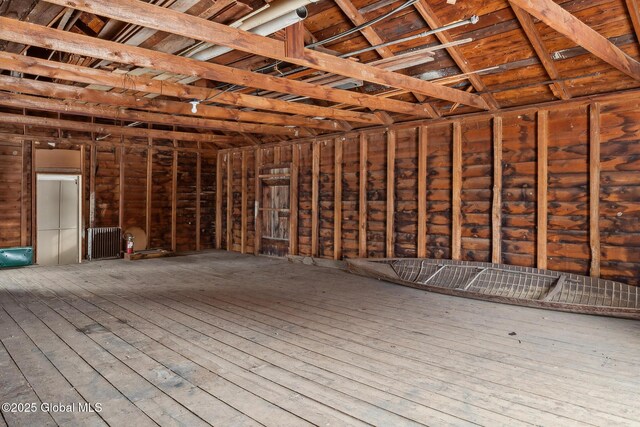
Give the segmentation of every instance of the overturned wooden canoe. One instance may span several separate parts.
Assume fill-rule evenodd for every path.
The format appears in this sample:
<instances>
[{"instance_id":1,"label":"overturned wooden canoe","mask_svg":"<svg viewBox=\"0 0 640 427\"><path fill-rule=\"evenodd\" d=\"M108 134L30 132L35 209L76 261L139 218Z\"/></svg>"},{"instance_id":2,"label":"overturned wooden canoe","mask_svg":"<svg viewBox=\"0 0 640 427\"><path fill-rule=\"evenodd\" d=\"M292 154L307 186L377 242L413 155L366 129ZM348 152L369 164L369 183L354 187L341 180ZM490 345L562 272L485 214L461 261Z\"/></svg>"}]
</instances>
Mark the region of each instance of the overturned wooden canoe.
<instances>
[{"instance_id":1,"label":"overturned wooden canoe","mask_svg":"<svg viewBox=\"0 0 640 427\"><path fill-rule=\"evenodd\" d=\"M357 259L347 260L348 270L353 273L439 293L518 305L579 313L592 314L636 319L640 319L640 289L618 282L559 272L532 268L488 263L445 260L400 258L402 259Z\"/></svg>"}]
</instances>

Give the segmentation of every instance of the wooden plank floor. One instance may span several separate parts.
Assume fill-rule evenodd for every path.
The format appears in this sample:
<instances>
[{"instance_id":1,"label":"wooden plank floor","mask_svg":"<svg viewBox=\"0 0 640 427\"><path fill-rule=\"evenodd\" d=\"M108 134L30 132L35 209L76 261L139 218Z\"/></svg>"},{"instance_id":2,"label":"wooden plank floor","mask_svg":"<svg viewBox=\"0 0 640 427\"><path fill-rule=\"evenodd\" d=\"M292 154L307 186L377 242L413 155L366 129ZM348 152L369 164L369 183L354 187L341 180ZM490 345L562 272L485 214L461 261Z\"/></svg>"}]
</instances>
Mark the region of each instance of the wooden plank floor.
<instances>
[{"instance_id":1,"label":"wooden plank floor","mask_svg":"<svg viewBox=\"0 0 640 427\"><path fill-rule=\"evenodd\" d=\"M104 261L72 266L27 268L0 271L0 402L37 404L33 413L3 411L0 425L219 425L223 426L394 425L640 425L640 322L531 309L440 295L350 275L342 271L216 251L194 255L134 262ZM72 411L41 411L41 404L75 404ZM91 403L96 412L80 411L80 403Z\"/></svg>"}]
</instances>

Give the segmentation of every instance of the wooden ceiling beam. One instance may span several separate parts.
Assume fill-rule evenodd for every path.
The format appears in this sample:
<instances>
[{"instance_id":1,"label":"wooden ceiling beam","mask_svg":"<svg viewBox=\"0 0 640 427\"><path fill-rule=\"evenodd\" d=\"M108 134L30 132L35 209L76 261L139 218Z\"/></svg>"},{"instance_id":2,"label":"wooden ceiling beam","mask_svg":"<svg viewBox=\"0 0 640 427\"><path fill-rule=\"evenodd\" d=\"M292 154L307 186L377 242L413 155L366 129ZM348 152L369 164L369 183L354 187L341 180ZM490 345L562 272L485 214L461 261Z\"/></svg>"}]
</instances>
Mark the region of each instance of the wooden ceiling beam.
<instances>
[{"instance_id":1,"label":"wooden ceiling beam","mask_svg":"<svg viewBox=\"0 0 640 427\"><path fill-rule=\"evenodd\" d=\"M571 97L565 83L561 81L557 81L560 77L554 62L544 44L537 29L534 24L533 20L530 15L512 3L511 7L525 34L548 75L554 82L552 86L554 94L561 99L568 99Z\"/></svg>"},{"instance_id":2,"label":"wooden ceiling beam","mask_svg":"<svg viewBox=\"0 0 640 427\"><path fill-rule=\"evenodd\" d=\"M437 85L426 81L340 58L320 52L305 49L301 58L290 58L286 56L283 42L243 31L207 20L166 9L139 1L121 0L112 0L107 3L99 0L46 0L52 3L78 9L119 20L165 31L191 38L224 46L250 53L328 72L419 93L437 98L460 103L481 109L490 109L484 99L479 96L444 86ZM377 99L378 104L372 108L402 113L390 108L389 99L383 100ZM414 113L403 113L428 117L428 113L421 105L414 105ZM255 77L253 82L245 82L256 87Z\"/></svg>"},{"instance_id":3,"label":"wooden ceiling beam","mask_svg":"<svg viewBox=\"0 0 640 427\"><path fill-rule=\"evenodd\" d=\"M300 130L281 126L228 122L217 120L132 110L118 107L103 105L91 105L74 101L54 99L7 92L0 92L0 104L4 106L73 114L92 117L99 117L119 120L138 121L150 123L226 131L278 135L284 135L293 138L300 136ZM2 80L4 76L0 76L0 89L9 90ZM23 91L17 87L13 88L17 91Z\"/></svg>"},{"instance_id":4,"label":"wooden ceiling beam","mask_svg":"<svg viewBox=\"0 0 640 427\"><path fill-rule=\"evenodd\" d=\"M501 108L492 95L488 93L488 89L480 77L474 74L474 70L469 65L461 51L457 46L451 46L446 49L450 57L461 71L465 74L471 73L468 77L469 82L471 83L477 92L484 92L482 97L491 110L495 110ZM443 24L432 9L425 0L419 0L414 5L419 14L426 22L431 29L440 28ZM455 40L443 31L435 34L435 37L443 44L451 43Z\"/></svg>"},{"instance_id":5,"label":"wooden ceiling beam","mask_svg":"<svg viewBox=\"0 0 640 427\"><path fill-rule=\"evenodd\" d=\"M211 142L218 146L224 145L235 144L242 142L241 138L208 134L181 132L122 126L97 124L91 123L31 116L25 116L21 114L0 113L0 123L48 128L63 129L84 132L92 132L98 134L108 134L121 136L138 137L148 137L160 139L173 139L182 141L201 142Z\"/></svg>"},{"instance_id":6,"label":"wooden ceiling beam","mask_svg":"<svg viewBox=\"0 0 640 427\"><path fill-rule=\"evenodd\" d=\"M108 141L106 140L96 141L90 138L84 138L74 135L71 137L64 137L48 135L26 134L20 134L0 132L0 136L3 142L10 142L20 144L33 141L37 143L42 142L51 142L65 144L78 144L108 146L121 146L121 141L119 137L116 141ZM196 147L179 147L158 145L152 140L152 146L154 150L163 151L170 151L204 153L214 154L218 152L218 148ZM125 147L130 148L147 149L149 142L145 140L143 144L137 144L134 142L125 141Z\"/></svg>"},{"instance_id":7,"label":"wooden ceiling beam","mask_svg":"<svg viewBox=\"0 0 640 427\"><path fill-rule=\"evenodd\" d=\"M351 21L354 25L361 25L367 21L350 0L335 0L336 4ZM359 31L367 40L371 46L383 45L384 41L372 27L368 26ZM375 49L378 54L383 58L390 58L394 56L394 54L389 47L383 46ZM425 106L429 111L432 118L439 117L439 115L436 111L430 104L426 103ZM412 93L419 102L423 102L427 99L425 96L419 93Z\"/></svg>"},{"instance_id":8,"label":"wooden ceiling beam","mask_svg":"<svg viewBox=\"0 0 640 427\"><path fill-rule=\"evenodd\" d=\"M202 99L213 98L217 102L252 108L286 112L291 113L292 103L247 95L224 93L217 90L157 80L146 77L117 74L76 65L57 62L4 52L0 52L0 68L18 72L74 82L107 86L130 91L130 90L169 96L185 99ZM259 122L278 125L295 125L337 131L350 129L337 120L321 120L298 116L246 111L200 104L197 110L212 118ZM295 104L295 114L311 115L330 114L345 120L369 124L380 124L379 119L372 114L354 113L343 115L324 107L305 108L305 104ZM160 101L142 97L136 97L137 101L136 105L123 105L146 109L151 106L162 105L154 103ZM179 103L189 110L191 105L185 103ZM177 112L174 108L169 112ZM171 103L173 101L161 101Z\"/></svg>"},{"instance_id":9,"label":"wooden ceiling beam","mask_svg":"<svg viewBox=\"0 0 640 427\"><path fill-rule=\"evenodd\" d=\"M62 31L28 23L0 17L0 38L44 48L97 58L190 76L291 94L368 108L374 110L381 109L416 116L429 116L420 105L394 100L382 100L373 96L350 91L323 87L299 81L295 81L220 65L142 48L130 46L86 36ZM303 109L305 104L289 104L289 110ZM154 6L153 8L168 13L175 13L170 10ZM195 20L220 26L220 24L197 18ZM193 16L176 13L185 18ZM327 109L325 115L335 110ZM282 41L277 43L283 48ZM288 58L293 62L296 58ZM225 94L234 95L230 91ZM272 40L263 37L259 39ZM137 1L133 3L145 4Z\"/></svg>"},{"instance_id":10,"label":"wooden ceiling beam","mask_svg":"<svg viewBox=\"0 0 640 427\"><path fill-rule=\"evenodd\" d=\"M627 8L634 30L638 44L640 44L640 12L637 0L625 0Z\"/></svg>"},{"instance_id":11,"label":"wooden ceiling beam","mask_svg":"<svg viewBox=\"0 0 640 427\"><path fill-rule=\"evenodd\" d=\"M513 4L539 19L558 32L620 71L636 80L640 80L640 63L625 53L613 43L557 4L552 0L508 0Z\"/></svg>"}]
</instances>

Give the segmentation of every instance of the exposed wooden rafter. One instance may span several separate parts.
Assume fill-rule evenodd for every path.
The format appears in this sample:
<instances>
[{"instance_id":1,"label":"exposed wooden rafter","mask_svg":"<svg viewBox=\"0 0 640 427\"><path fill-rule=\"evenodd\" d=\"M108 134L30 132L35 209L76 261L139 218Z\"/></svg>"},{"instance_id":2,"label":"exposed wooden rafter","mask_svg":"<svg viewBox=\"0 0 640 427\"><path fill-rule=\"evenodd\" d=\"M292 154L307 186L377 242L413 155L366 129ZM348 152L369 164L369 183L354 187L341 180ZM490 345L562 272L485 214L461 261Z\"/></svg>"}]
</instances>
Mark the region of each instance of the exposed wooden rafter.
<instances>
[{"instance_id":1,"label":"exposed wooden rafter","mask_svg":"<svg viewBox=\"0 0 640 427\"><path fill-rule=\"evenodd\" d=\"M223 93L216 90L162 81L140 76L123 75L70 64L56 62L18 55L0 52L0 68L13 71L82 83L104 85L120 89L172 96L184 99L201 99L214 98L216 102L252 108L291 113L291 104L284 101L267 99L255 96ZM273 124L292 125L331 130L348 130L344 123L333 120L319 120L296 116L286 116L260 112L241 111L200 104L198 111L207 113L209 117L247 121L255 121ZM328 108L301 104L296 106L295 114L308 115L332 115L341 119L370 124L378 124L382 122L374 115L348 111L342 112ZM144 108L160 101L144 97L136 97L137 105ZM98 96L97 91L93 89L92 96ZM190 106L185 103L185 107L190 110Z\"/></svg>"},{"instance_id":2,"label":"exposed wooden rafter","mask_svg":"<svg viewBox=\"0 0 640 427\"><path fill-rule=\"evenodd\" d=\"M249 123L236 123L217 120L131 110L123 108L101 105L90 105L73 101L46 98L6 92L0 92L0 105L11 107L48 111L121 120L138 121L161 124L236 132L245 132L263 134L284 135L295 137L299 135L295 129L279 126L253 124ZM0 75L0 88L7 90L5 80L11 79Z\"/></svg>"},{"instance_id":3,"label":"exposed wooden rafter","mask_svg":"<svg viewBox=\"0 0 640 427\"><path fill-rule=\"evenodd\" d=\"M0 38L50 49L109 60L179 74L187 72L191 75L206 79L276 91L373 109L382 109L399 113L418 116L427 116L422 107L412 103L388 99L384 99L349 91L324 87L313 84L260 74L216 64L168 54L147 49L111 42L0 17ZM305 104L289 102L287 107L290 111L298 108L303 109ZM337 109L323 109L330 118L336 118L329 114L339 114ZM261 101L279 101L260 97ZM231 91L224 94L235 96ZM239 97L249 95L236 94ZM168 13L170 10L160 9Z\"/></svg>"},{"instance_id":4,"label":"exposed wooden rafter","mask_svg":"<svg viewBox=\"0 0 640 427\"><path fill-rule=\"evenodd\" d=\"M543 42L538 31L535 27L533 20L530 15L512 3L511 6L522 28L549 77L555 82L551 85L555 96L561 99L569 99L570 95L568 89L563 81L557 81L560 77L554 62Z\"/></svg>"},{"instance_id":5,"label":"exposed wooden rafter","mask_svg":"<svg viewBox=\"0 0 640 427\"><path fill-rule=\"evenodd\" d=\"M544 22L555 30L620 71L635 79L640 81L640 63L628 55L606 38L551 0L510 0L511 3L519 7Z\"/></svg>"},{"instance_id":6,"label":"exposed wooden rafter","mask_svg":"<svg viewBox=\"0 0 640 427\"><path fill-rule=\"evenodd\" d=\"M342 90L326 88L311 84L279 78L200 61L145 49L102 40L0 17L0 38L50 49L98 58L180 74L188 71L190 75L212 80L242 85L248 85L269 90L274 90L363 107L380 108L412 115L420 115L420 108L414 104L392 100L382 100L373 96ZM256 103L263 102L263 109L269 109L269 105L276 104L278 100L254 97ZM306 108L304 103L286 103L288 110L296 109L301 111ZM323 112L330 118L341 113L337 110L324 108ZM249 96L227 92L223 95L241 98ZM219 91L209 90L210 96L217 95ZM162 87L171 83L156 81ZM168 13L170 11L160 8Z\"/></svg>"},{"instance_id":7,"label":"exposed wooden rafter","mask_svg":"<svg viewBox=\"0 0 640 427\"><path fill-rule=\"evenodd\" d=\"M25 116L18 114L0 113L0 123L9 124L34 126L46 128L63 129L103 134L120 135L132 137L146 137L170 139L174 139L184 141L192 141L211 142L219 146L227 146L230 144L237 144L243 140L235 137L223 136L211 134L179 132L131 127L99 124L90 123L31 116Z\"/></svg>"},{"instance_id":8,"label":"exposed wooden rafter","mask_svg":"<svg viewBox=\"0 0 640 427\"><path fill-rule=\"evenodd\" d=\"M637 0L625 0L627 8L632 24L636 37L638 44L640 44L640 12Z\"/></svg>"},{"instance_id":9,"label":"exposed wooden rafter","mask_svg":"<svg viewBox=\"0 0 640 427\"><path fill-rule=\"evenodd\" d=\"M367 21L350 0L335 0L336 4L351 21L354 25L361 25ZM360 32L373 47L384 43L384 40L381 38L373 27L369 26L363 28ZM383 46L375 49L378 54L383 58L392 58L394 55L390 48ZM430 110L432 117L438 117L439 115L433 107L429 104L424 105ZM414 95L418 101L423 102L427 98L423 95L415 92Z\"/></svg>"},{"instance_id":10,"label":"exposed wooden rafter","mask_svg":"<svg viewBox=\"0 0 640 427\"><path fill-rule=\"evenodd\" d=\"M137 1L133 2L125 0L112 0L108 4L97 0L48 0L52 3L78 9L119 20L162 30L192 38L275 59L285 60L298 65L398 88L483 109L490 108L482 97L455 89L362 64L323 53L305 49L301 58L288 58L285 53L284 43L276 40L242 31L234 28ZM412 115L428 116L426 109L416 104ZM400 112L390 109L391 105L383 103L379 98L377 109ZM255 79L250 84L257 88ZM270 90L280 90L271 86ZM288 80L289 84L298 83Z\"/></svg>"},{"instance_id":11,"label":"exposed wooden rafter","mask_svg":"<svg viewBox=\"0 0 640 427\"><path fill-rule=\"evenodd\" d=\"M487 88L481 78L472 72L476 71L471 68L466 60L457 46L452 46L446 49L452 59L461 71L466 74L471 73L468 77L469 82L471 83L477 92L486 92ZM438 28L444 25L439 19L432 8L428 4L425 0L420 0L413 5L420 15L432 29ZM497 102L490 93L484 93L482 97L491 110L500 108ZM450 43L454 40L445 32L439 32L434 35L443 44Z\"/></svg>"}]
</instances>

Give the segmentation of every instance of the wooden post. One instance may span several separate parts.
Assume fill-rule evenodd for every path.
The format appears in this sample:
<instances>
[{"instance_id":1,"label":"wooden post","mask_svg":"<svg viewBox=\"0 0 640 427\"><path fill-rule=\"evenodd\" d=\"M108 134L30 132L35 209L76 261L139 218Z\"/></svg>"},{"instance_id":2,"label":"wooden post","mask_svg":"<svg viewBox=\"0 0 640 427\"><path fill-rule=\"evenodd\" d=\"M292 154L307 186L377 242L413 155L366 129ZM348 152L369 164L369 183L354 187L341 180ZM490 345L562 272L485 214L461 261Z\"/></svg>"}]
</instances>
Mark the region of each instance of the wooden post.
<instances>
[{"instance_id":1,"label":"wooden post","mask_svg":"<svg viewBox=\"0 0 640 427\"><path fill-rule=\"evenodd\" d=\"M246 246L247 224L247 205L248 201L247 188L247 161L246 150L243 150L241 160L241 228L241 253L246 253Z\"/></svg>"},{"instance_id":2,"label":"wooden post","mask_svg":"<svg viewBox=\"0 0 640 427\"><path fill-rule=\"evenodd\" d=\"M538 165L537 172L538 176L537 179L538 183L537 188L537 268L543 269L547 269L547 215L548 209L547 205L548 177L548 111L542 110L538 112L537 134L538 152L537 161Z\"/></svg>"},{"instance_id":3,"label":"wooden post","mask_svg":"<svg viewBox=\"0 0 640 427\"><path fill-rule=\"evenodd\" d=\"M25 147L27 143L24 139L20 145L21 149L21 159L20 166L21 164L20 195L20 234L21 246L27 246L27 222L26 203L25 166L27 163L25 160ZM23 135L27 135L26 125L22 126ZM26 109L23 108L22 111L23 115L26 116Z\"/></svg>"},{"instance_id":4,"label":"wooden post","mask_svg":"<svg viewBox=\"0 0 640 427\"><path fill-rule=\"evenodd\" d=\"M260 178L259 178L262 161L262 150L256 146L255 153L255 207L254 212L255 218L254 222L255 226L254 241L254 251L255 255L260 254L261 250L262 217L260 210L260 208L262 201L262 183Z\"/></svg>"},{"instance_id":5,"label":"wooden post","mask_svg":"<svg viewBox=\"0 0 640 427\"><path fill-rule=\"evenodd\" d=\"M279 165L281 162L282 154L282 150L280 146L275 146L274 148L273 146L274 156L274 164Z\"/></svg>"},{"instance_id":6,"label":"wooden post","mask_svg":"<svg viewBox=\"0 0 640 427\"><path fill-rule=\"evenodd\" d=\"M38 263L37 262L37 213L36 209L37 201L37 177L35 164L36 150L35 142L31 140L31 242L33 249L34 262Z\"/></svg>"},{"instance_id":7,"label":"wooden post","mask_svg":"<svg viewBox=\"0 0 640 427\"><path fill-rule=\"evenodd\" d=\"M233 152L227 152L227 198L226 221L226 247L227 251L233 250L233 179Z\"/></svg>"},{"instance_id":8,"label":"wooden post","mask_svg":"<svg viewBox=\"0 0 640 427\"><path fill-rule=\"evenodd\" d=\"M171 196L171 250L175 252L177 249L177 187L178 165L178 151L174 149L177 148L177 141L173 140L174 151L173 152L172 173ZM174 130L175 132L175 125Z\"/></svg>"},{"instance_id":9,"label":"wooden post","mask_svg":"<svg viewBox=\"0 0 640 427\"><path fill-rule=\"evenodd\" d=\"M386 194L386 223L385 227L386 235L385 241L386 257L390 258L394 257L394 230L395 200L395 169L396 147L396 134L395 130L389 130L387 133L387 157L386 180L386 185L387 189Z\"/></svg>"},{"instance_id":10,"label":"wooden post","mask_svg":"<svg viewBox=\"0 0 640 427\"><path fill-rule=\"evenodd\" d=\"M86 225L85 220L86 196L86 187L85 183L86 177L86 163L85 159L86 149L85 143L84 142L80 144L81 168L80 166L81 174L81 190L80 188L81 196L80 202L81 208L81 232L83 237L82 240L81 259L86 256L86 236L83 231Z\"/></svg>"},{"instance_id":11,"label":"wooden post","mask_svg":"<svg viewBox=\"0 0 640 427\"><path fill-rule=\"evenodd\" d=\"M594 277L600 277L600 271L601 251L599 219L600 219L599 205L600 197L600 174L601 170L600 149L600 104L596 102L590 105L589 110L589 126L590 130L589 145L589 232L591 258L590 275Z\"/></svg>"},{"instance_id":12,"label":"wooden post","mask_svg":"<svg viewBox=\"0 0 640 427\"><path fill-rule=\"evenodd\" d=\"M94 143L90 148L90 169L89 184L90 190L89 198L90 196L89 215L89 224L91 228L95 227L95 203L96 205L95 196L96 179L97 159L97 148ZM95 142L94 134L92 132L92 140ZM149 236L149 232L147 227L147 236Z\"/></svg>"},{"instance_id":13,"label":"wooden post","mask_svg":"<svg viewBox=\"0 0 640 427\"><path fill-rule=\"evenodd\" d=\"M334 259L339 261L342 257L342 174L343 152L343 145L344 137L339 137L334 139Z\"/></svg>"},{"instance_id":14,"label":"wooden post","mask_svg":"<svg viewBox=\"0 0 640 427\"><path fill-rule=\"evenodd\" d=\"M453 148L452 171L452 220L451 255L453 260L459 260L461 257L461 201L462 179L462 146L461 125L459 121L453 123Z\"/></svg>"},{"instance_id":15,"label":"wooden post","mask_svg":"<svg viewBox=\"0 0 640 427\"><path fill-rule=\"evenodd\" d=\"M223 177L222 172L222 160L223 154L220 152L218 152L216 162L216 209L215 232L216 249L222 249L222 204L223 192L222 181Z\"/></svg>"},{"instance_id":16,"label":"wooden post","mask_svg":"<svg viewBox=\"0 0 640 427\"><path fill-rule=\"evenodd\" d=\"M312 198L311 205L312 203L311 222L311 257L317 257L318 255L319 212L319 180L320 158L320 143L315 140L312 144Z\"/></svg>"},{"instance_id":17,"label":"wooden post","mask_svg":"<svg viewBox=\"0 0 640 427\"><path fill-rule=\"evenodd\" d=\"M492 263L501 263L502 258L501 253L502 195L502 117L498 116L493 118L493 190L492 213Z\"/></svg>"},{"instance_id":18,"label":"wooden post","mask_svg":"<svg viewBox=\"0 0 640 427\"><path fill-rule=\"evenodd\" d=\"M302 22L298 22L285 28L285 56L293 58L300 58L303 56L304 48L304 27Z\"/></svg>"},{"instance_id":19,"label":"wooden post","mask_svg":"<svg viewBox=\"0 0 640 427\"><path fill-rule=\"evenodd\" d=\"M367 256L366 249L367 251L367 170L367 151L368 147L366 134L360 132L359 139L359 149L360 151L359 166L359 242L358 246L359 250L359 256L363 258Z\"/></svg>"},{"instance_id":20,"label":"wooden post","mask_svg":"<svg viewBox=\"0 0 640 427\"><path fill-rule=\"evenodd\" d=\"M145 216L147 239L147 248L151 247L151 211L153 183L152 181L153 175L153 137L148 137L147 158L146 183L146 195L145 212ZM150 129L152 124L149 124L148 127Z\"/></svg>"},{"instance_id":21,"label":"wooden post","mask_svg":"<svg viewBox=\"0 0 640 427\"><path fill-rule=\"evenodd\" d=\"M418 127L418 191L418 217L417 258L425 258L427 255L427 179L427 158L428 152L427 147L428 137L426 125Z\"/></svg>"},{"instance_id":22,"label":"wooden post","mask_svg":"<svg viewBox=\"0 0 640 427\"><path fill-rule=\"evenodd\" d=\"M196 204L195 208L196 210L196 251L201 251L201 185L201 153L198 151L196 159ZM198 143L198 149L200 149L200 143Z\"/></svg>"},{"instance_id":23,"label":"wooden post","mask_svg":"<svg viewBox=\"0 0 640 427\"><path fill-rule=\"evenodd\" d=\"M298 255L298 210L299 188L299 173L300 151L300 147L298 143L291 146L292 152L292 159L290 171L290 219L289 242L289 255Z\"/></svg>"},{"instance_id":24,"label":"wooden post","mask_svg":"<svg viewBox=\"0 0 640 427\"><path fill-rule=\"evenodd\" d=\"M26 200L25 169L25 147L27 142L23 141L21 145L21 159L20 166L21 164L20 199L20 236L21 246L27 246L27 221L26 204Z\"/></svg>"},{"instance_id":25,"label":"wooden post","mask_svg":"<svg viewBox=\"0 0 640 427\"><path fill-rule=\"evenodd\" d=\"M125 193L124 189L125 185L125 160L124 162L125 155L124 136L121 136L120 139L121 147L120 145L119 172L119 226L124 233L124 220L125 198Z\"/></svg>"}]
</instances>

